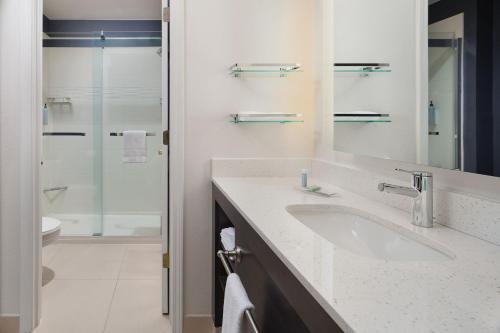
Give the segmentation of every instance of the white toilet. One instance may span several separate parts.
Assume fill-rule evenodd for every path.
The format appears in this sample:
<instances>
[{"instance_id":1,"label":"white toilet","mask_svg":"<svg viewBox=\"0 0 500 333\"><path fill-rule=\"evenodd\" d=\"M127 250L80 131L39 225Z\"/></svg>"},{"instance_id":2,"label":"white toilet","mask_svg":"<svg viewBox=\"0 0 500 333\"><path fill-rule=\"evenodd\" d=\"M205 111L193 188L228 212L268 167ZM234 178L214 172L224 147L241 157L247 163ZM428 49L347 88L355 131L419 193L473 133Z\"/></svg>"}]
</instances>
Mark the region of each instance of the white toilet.
<instances>
[{"instance_id":1,"label":"white toilet","mask_svg":"<svg viewBox=\"0 0 500 333\"><path fill-rule=\"evenodd\" d=\"M42 217L42 246L46 246L55 241L58 237L60 233L61 223L62 222L57 219L49 217Z\"/></svg>"}]
</instances>

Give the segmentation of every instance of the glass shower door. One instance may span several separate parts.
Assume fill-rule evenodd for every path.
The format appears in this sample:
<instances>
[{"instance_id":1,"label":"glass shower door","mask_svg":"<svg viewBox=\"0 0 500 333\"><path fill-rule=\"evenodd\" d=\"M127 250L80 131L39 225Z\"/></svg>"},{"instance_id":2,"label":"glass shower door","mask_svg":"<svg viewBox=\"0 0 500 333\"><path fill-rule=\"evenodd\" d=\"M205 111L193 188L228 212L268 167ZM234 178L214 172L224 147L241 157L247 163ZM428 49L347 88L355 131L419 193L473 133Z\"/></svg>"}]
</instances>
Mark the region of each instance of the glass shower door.
<instances>
[{"instance_id":1,"label":"glass shower door","mask_svg":"<svg viewBox=\"0 0 500 333\"><path fill-rule=\"evenodd\" d=\"M436 167L451 169L461 169L461 116L462 102L461 98L462 68L462 39L454 38L452 33L450 37L443 34L431 34L429 38L429 149L429 164Z\"/></svg>"},{"instance_id":2,"label":"glass shower door","mask_svg":"<svg viewBox=\"0 0 500 333\"><path fill-rule=\"evenodd\" d=\"M162 125L161 102L161 54L158 47L108 47L103 50L103 210L103 236L143 236L160 235L162 201L161 173L162 167ZM140 163L129 163L124 160L124 141L123 132L137 130L147 132L145 161Z\"/></svg>"},{"instance_id":3,"label":"glass shower door","mask_svg":"<svg viewBox=\"0 0 500 333\"><path fill-rule=\"evenodd\" d=\"M41 179L42 187L41 204L43 215L58 218L62 223L61 234L71 236L89 236L102 234L102 92L103 81L102 63L103 49L94 47L73 47L68 44L66 38L60 34L55 37L45 37L43 52L43 97L45 105L43 111L43 130Z\"/></svg>"},{"instance_id":4,"label":"glass shower door","mask_svg":"<svg viewBox=\"0 0 500 333\"><path fill-rule=\"evenodd\" d=\"M120 32L108 33L109 38L100 38L103 32L82 34L47 33L44 43L43 90L45 100L42 181L42 207L44 216L51 216L62 220L61 234L71 236L143 236L160 235L162 203L162 153L161 74L161 54L157 36L140 40L115 38L114 34L121 36ZM124 140L123 133L132 130L147 131L146 142L147 150L144 163L128 163L124 161Z\"/></svg>"}]
</instances>

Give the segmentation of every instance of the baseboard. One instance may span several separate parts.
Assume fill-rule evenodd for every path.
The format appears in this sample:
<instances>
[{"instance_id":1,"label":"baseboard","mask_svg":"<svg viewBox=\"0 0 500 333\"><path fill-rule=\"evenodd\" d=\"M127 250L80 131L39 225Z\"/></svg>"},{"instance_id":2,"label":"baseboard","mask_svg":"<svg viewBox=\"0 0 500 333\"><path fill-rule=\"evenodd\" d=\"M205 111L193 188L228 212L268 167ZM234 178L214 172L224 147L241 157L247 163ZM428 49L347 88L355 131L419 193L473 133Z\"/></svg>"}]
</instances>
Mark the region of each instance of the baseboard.
<instances>
[{"instance_id":1,"label":"baseboard","mask_svg":"<svg viewBox=\"0 0 500 333\"><path fill-rule=\"evenodd\" d=\"M196 315L192 316L188 316L184 317L183 328L183 333L216 333L216 329L213 325L212 317L209 315L206 316L202 315Z\"/></svg>"},{"instance_id":2,"label":"baseboard","mask_svg":"<svg viewBox=\"0 0 500 333\"><path fill-rule=\"evenodd\" d=\"M19 333L20 328L19 317L18 315L0 315L0 333Z\"/></svg>"},{"instance_id":3,"label":"baseboard","mask_svg":"<svg viewBox=\"0 0 500 333\"><path fill-rule=\"evenodd\" d=\"M101 244L161 244L161 240L160 236L60 236L56 242L60 244L69 244L82 243L86 244L90 243Z\"/></svg>"}]
</instances>

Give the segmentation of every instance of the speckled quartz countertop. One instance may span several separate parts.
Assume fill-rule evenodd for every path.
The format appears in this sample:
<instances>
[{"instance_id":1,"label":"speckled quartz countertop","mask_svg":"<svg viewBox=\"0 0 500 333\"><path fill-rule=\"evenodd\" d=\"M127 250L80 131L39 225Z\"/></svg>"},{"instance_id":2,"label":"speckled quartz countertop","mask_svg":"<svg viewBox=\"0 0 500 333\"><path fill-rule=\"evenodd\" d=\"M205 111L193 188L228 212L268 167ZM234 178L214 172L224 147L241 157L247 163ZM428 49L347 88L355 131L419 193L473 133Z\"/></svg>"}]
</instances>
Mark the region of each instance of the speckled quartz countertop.
<instances>
[{"instance_id":1,"label":"speckled quartz countertop","mask_svg":"<svg viewBox=\"0 0 500 333\"><path fill-rule=\"evenodd\" d=\"M295 190L298 178L229 178L215 177L212 182L219 188L300 281L338 324L348 332L500 332L500 247L439 225L430 230L411 225L409 214L335 187L328 187L339 195L331 198L325 198ZM453 260L435 262L403 261L386 261L360 256L336 246L304 225L287 212L285 207L292 204L330 204L348 206L363 210L384 219L423 242L428 243L455 256Z\"/></svg>"}]
</instances>

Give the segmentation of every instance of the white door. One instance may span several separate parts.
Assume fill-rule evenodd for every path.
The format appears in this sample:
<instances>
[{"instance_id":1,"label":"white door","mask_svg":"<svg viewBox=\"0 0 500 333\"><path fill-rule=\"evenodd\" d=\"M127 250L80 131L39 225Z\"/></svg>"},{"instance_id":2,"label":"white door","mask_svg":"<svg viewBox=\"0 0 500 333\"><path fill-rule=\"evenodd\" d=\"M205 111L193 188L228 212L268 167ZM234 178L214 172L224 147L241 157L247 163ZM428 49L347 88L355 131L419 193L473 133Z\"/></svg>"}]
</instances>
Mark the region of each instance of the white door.
<instances>
[{"instance_id":1,"label":"white door","mask_svg":"<svg viewBox=\"0 0 500 333\"><path fill-rule=\"evenodd\" d=\"M163 159L162 168L162 182L163 194L161 236L163 258L162 281L162 310L165 314L169 313L169 252L169 226L168 215L169 209L168 205L169 199L168 165L169 159L169 155L168 142L164 141L168 138L168 133L169 123L169 102L168 98L169 86L169 59L168 55L169 46L168 42L169 24L166 18L167 12L163 10L162 31L162 124L164 133L167 133L166 138L164 134L163 138L164 142L162 159ZM168 8L169 0L162 0L162 4L163 8Z\"/></svg>"}]
</instances>

